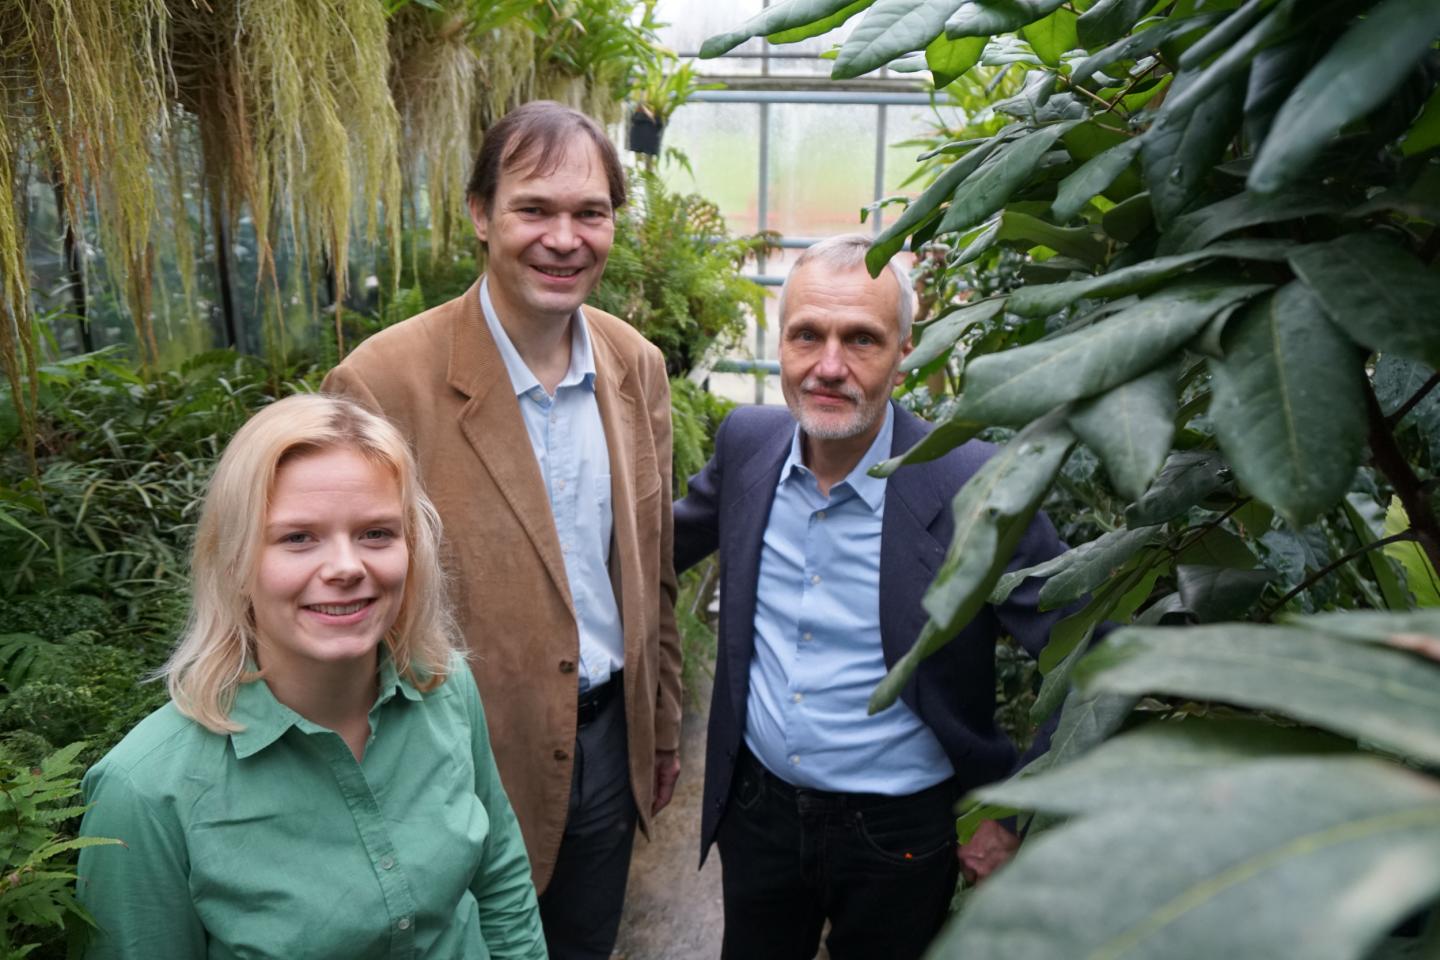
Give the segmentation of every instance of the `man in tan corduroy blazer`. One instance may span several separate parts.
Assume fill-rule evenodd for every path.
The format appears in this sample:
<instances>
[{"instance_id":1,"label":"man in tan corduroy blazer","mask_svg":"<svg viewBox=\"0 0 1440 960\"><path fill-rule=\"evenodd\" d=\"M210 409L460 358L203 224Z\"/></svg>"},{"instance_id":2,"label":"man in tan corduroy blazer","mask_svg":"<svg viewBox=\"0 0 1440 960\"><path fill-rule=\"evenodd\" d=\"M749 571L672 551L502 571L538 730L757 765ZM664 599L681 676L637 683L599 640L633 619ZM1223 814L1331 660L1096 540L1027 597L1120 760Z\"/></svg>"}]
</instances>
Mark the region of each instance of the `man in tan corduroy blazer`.
<instances>
[{"instance_id":1,"label":"man in tan corduroy blazer","mask_svg":"<svg viewBox=\"0 0 1440 960\"><path fill-rule=\"evenodd\" d=\"M598 282L613 238L614 212L625 200L625 179L613 146L593 121L558 104L539 102L515 110L488 131L467 190L472 219L488 255L487 272L465 295L372 336L325 378L324 390L348 395L392 419L413 442L425 486L444 520L448 573L502 778L526 839L552 957L608 957L615 941L634 831L668 803L679 771L680 656L673 611L671 432L668 380L660 352L622 320L580 305Z\"/></svg>"}]
</instances>

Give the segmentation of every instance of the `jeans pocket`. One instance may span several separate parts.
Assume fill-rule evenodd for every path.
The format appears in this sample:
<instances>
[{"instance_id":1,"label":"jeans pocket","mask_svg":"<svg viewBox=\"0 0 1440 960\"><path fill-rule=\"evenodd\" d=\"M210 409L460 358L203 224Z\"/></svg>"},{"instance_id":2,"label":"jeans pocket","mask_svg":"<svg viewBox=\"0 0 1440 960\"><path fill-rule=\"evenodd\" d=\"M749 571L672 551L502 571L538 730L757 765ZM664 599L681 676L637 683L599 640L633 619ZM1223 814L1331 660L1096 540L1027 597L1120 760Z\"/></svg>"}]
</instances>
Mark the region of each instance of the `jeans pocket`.
<instances>
[{"instance_id":1,"label":"jeans pocket","mask_svg":"<svg viewBox=\"0 0 1440 960\"><path fill-rule=\"evenodd\" d=\"M942 856L952 856L956 844L953 817L938 819L932 816L922 816L922 811L912 810L885 811L869 810L853 813L855 830L863 844L882 859L892 863L917 865L930 862Z\"/></svg>"},{"instance_id":2,"label":"jeans pocket","mask_svg":"<svg viewBox=\"0 0 1440 960\"><path fill-rule=\"evenodd\" d=\"M732 801L736 808L746 811L754 809L763 797L765 786L763 779L752 769L741 767L735 771L735 780L732 790Z\"/></svg>"}]
</instances>

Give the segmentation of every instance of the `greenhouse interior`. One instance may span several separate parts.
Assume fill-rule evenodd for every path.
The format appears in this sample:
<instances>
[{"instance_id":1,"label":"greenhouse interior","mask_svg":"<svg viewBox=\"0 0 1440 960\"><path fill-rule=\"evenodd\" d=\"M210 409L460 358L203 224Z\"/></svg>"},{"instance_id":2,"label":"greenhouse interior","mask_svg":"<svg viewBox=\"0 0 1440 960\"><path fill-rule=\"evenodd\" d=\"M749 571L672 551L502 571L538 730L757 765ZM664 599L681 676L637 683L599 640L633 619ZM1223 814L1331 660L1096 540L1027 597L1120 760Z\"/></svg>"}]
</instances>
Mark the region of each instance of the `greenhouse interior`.
<instances>
[{"instance_id":1,"label":"greenhouse interior","mask_svg":"<svg viewBox=\"0 0 1440 960\"><path fill-rule=\"evenodd\" d=\"M812 958L1418 960L1440 952L1440 3L1415 0L0 0L0 959L228 957Z\"/></svg>"}]
</instances>

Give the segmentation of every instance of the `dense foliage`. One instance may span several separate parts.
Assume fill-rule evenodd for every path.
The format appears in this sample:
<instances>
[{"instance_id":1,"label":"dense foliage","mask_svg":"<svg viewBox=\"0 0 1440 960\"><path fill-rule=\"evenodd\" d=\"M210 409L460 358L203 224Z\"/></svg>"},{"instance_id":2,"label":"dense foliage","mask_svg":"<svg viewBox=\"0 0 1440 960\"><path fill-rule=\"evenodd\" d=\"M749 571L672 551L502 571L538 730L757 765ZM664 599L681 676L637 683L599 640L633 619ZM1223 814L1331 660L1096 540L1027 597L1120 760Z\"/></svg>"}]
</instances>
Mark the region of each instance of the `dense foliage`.
<instances>
[{"instance_id":1,"label":"dense foliage","mask_svg":"<svg viewBox=\"0 0 1440 960\"><path fill-rule=\"evenodd\" d=\"M1385 935L1415 910L1429 913L1426 952L1440 940L1440 617L1408 610L1434 604L1440 537L1435 512L1440 221L1440 7L1428 0L861 0L785 0L705 46L714 55L756 35L780 42L818 34L863 15L835 56L836 79L924 62L942 88L976 70L1000 71L1019 81L1008 96L926 159L934 181L878 239L872 273L907 240L921 250L935 310L906 366L941 426L884 472L934 456L978 434L1009 441L956 499L956 540L925 601L931 620L914 651L877 691L872 707L888 706L919 660L949 639L987 600L1028 576L1045 577L1042 606L1089 598L1051 637L1035 717L1065 705L1051 752L1016 781L986 790L960 829L1001 810L1039 811L1018 860L974 895L935 949L940 956L989 957L1367 957L1389 948ZM1037 569L1008 571L1016 538L1046 499L1079 507L1066 517L1076 549ZM1098 624L1134 622L1086 654Z\"/></svg>"}]
</instances>

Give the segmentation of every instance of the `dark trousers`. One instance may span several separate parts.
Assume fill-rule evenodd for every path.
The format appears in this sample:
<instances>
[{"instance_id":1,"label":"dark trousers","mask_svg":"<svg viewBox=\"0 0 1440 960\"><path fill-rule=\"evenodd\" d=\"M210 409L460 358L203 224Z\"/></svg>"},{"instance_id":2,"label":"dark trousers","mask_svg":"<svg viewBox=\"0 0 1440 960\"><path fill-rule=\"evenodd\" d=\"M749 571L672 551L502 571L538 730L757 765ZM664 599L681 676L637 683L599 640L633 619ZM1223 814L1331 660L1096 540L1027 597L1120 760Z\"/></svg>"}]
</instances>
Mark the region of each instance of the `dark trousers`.
<instances>
[{"instance_id":1,"label":"dark trousers","mask_svg":"<svg viewBox=\"0 0 1440 960\"><path fill-rule=\"evenodd\" d=\"M726 960L812 960L826 919L832 924L826 943L833 960L903 960L920 957L943 923L958 875L953 806L959 795L952 781L905 797L834 793L793 787L770 773L742 748L727 809L719 829L725 923L722 956Z\"/></svg>"},{"instance_id":2,"label":"dark trousers","mask_svg":"<svg viewBox=\"0 0 1440 960\"><path fill-rule=\"evenodd\" d=\"M637 819L628 770L624 697L616 694L595 719L578 730L567 821L555 869L538 902L551 960L609 959L618 934Z\"/></svg>"}]
</instances>

